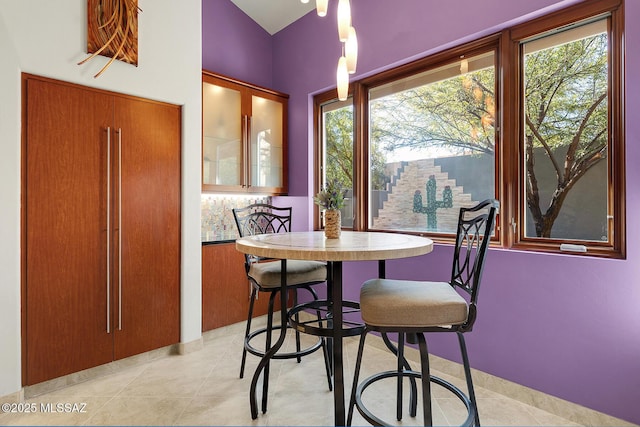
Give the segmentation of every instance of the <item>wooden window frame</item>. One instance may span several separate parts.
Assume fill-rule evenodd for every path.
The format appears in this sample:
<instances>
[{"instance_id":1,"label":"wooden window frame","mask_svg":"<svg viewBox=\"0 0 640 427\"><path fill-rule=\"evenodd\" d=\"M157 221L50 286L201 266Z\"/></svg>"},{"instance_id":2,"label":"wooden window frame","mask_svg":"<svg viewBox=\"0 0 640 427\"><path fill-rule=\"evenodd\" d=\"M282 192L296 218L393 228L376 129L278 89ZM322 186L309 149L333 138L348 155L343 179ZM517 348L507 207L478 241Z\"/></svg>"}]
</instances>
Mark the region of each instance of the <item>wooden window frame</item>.
<instances>
[{"instance_id":1,"label":"wooden window frame","mask_svg":"<svg viewBox=\"0 0 640 427\"><path fill-rule=\"evenodd\" d=\"M509 219L510 229L506 247L521 250L614 258L624 258L626 254L625 223L625 165L624 134L623 45L623 6L621 0L590 0L519 25L505 32L504 37L510 67L505 68L505 82L509 85L505 90L505 111L514 112L505 122L505 135L518 144L511 144L509 157L512 168L506 180L509 195L504 216ZM524 125L522 121L524 104L520 90L522 56L520 50L521 43L538 35L542 35L562 27L608 15L609 64L608 101L609 128L608 143L608 214L614 217L613 225L609 222L609 242L600 242L565 239L541 238L526 237L524 227L526 211L523 189L524 185L524 142L522 137ZM576 244L585 247L588 252L569 252L559 250L562 243Z\"/></svg>"},{"instance_id":2,"label":"wooden window frame","mask_svg":"<svg viewBox=\"0 0 640 427\"><path fill-rule=\"evenodd\" d=\"M491 246L520 250L605 258L626 258L624 112L624 21L623 0L587 0L472 42L437 53L351 83L349 96L353 97L354 119L354 192L355 214L353 230L368 231L369 184L368 179L368 92L371 88L413 75L459 59L461 55L470 56L493 49L496 54L496 97L495 194L501 205ZM520 42L533 36L605 14L609 16L609 52L611 56L609 79L609 187L608 202L615 220L610 229L612 244L579 241L588 248L586 253L560 251L560 243L573 241L569 239L524 239L523 220L526 213L522 198L522 172L523 168L520 118L524 107L520 93ZM322 185L322 105L337 98L337 91L333 89L314 96L314 195ZM428 236L438 243L453 243L454 236L419 232L415 234ZM321 225L319 209L314 210L314 227L319 230ZM406 231L376 230L393 233Z\"/></svg>"}]
</instances>

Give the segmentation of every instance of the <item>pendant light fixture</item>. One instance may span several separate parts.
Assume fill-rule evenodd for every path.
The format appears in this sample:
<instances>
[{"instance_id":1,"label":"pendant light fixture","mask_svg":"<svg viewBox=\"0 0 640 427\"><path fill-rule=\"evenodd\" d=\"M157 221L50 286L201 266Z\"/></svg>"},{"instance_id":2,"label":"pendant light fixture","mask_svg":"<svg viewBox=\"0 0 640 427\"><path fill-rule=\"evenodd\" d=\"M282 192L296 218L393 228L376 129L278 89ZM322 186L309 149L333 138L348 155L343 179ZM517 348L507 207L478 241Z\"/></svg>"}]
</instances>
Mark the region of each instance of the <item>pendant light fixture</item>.
<instances>
[{"instance_id":1,"label":"pendant light fixture","mask_svg":"<svg viewBox=\"0 0 640 427\"><path fill-rule=\"evenodd\" d=\"M337 11L337 17L339 40L342 42L346 42L349 34L349 29L351 26L351 17L350 0L339 0Z\"/></svg>"},{"instance_id":2,"label":"pendant light fixture","mask_svg":"<svg viewBox=\"0 0 640 427\"><path fill-rule=\"evenodd\" d=\"M468 73L469 67L468 60L463 57L462 58L464 58L461 60L460 69L461 74L465 74Z\"/></svg>"},{"instance_id":3,"label":"pendant light fixture","mask_svg":"<svg viewBox=\"0 0 640 427\"><path fill-rule=\"evenodd\" d=\"M347 99L349 90L349 75L356 72L358 49L358 43L355 29L352 25L350 0L338 0L337 13L338 32L339 40L343 43L342 48L342 54L339 59L336 71L337 90L339 100L343 101ZM328 0L316 0L316 8L318 16L322 17L326 16L328 8ZM310 0L301 0L302 3L308 3Z\"/></svg>"},{"instance_id":4,"label":"pendant light fixture","mask_svg":"<svg viewBox=\"0 0 640 427\"><path fill-rule=\"evenodd\" d=\"M348 96L349 82L349 75L347 65L347 58L344 56L340 56L338 63L336 76L337 78L337 86L338 100L342 101L346 100Z\"/></svg>"},{"instance_id":5,"label":"pendant light fixture","mask_svg":"<svg viewBox=\"0 0 640 427\"><path fill-rule=\"evenodd\" d=\"M345 53L348 72L350 74L354 74L356 70L357 61L358 45L356 33L355 29L352 25L349 29L348 37L345 43Z\"/></svg>"},{"instance_id":6,"label":"pendant light fixture","mask_svg":"<svg viewBox=\"0 0 640 427\"><path fill-rule=\"evenodd\" d=\"M326 16L328 7L328 0L316 0L316 8L318 16L322 17Z\"/></svg>"}]
</instances>

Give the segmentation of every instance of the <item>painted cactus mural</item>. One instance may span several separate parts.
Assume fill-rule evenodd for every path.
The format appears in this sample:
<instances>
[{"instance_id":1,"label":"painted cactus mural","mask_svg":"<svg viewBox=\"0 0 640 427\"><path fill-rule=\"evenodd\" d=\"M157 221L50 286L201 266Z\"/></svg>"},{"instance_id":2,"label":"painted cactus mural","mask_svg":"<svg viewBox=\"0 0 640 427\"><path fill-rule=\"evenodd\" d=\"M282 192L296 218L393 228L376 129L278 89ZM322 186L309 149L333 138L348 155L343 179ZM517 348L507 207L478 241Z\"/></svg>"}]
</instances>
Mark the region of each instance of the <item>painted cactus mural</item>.
<instances>
[{"instance_id":1,"label":"painted cactus mural","mask_svg":"<svg viewBox=\"0 0 640 427\"><path fill-rule=\"evenodd\" d=\"M427 214L427 231L437 231L437 209L444 208L451 208L453 205L453 197L451 187L447 185L444 189L442 195L442 200L436 200L436 191L437 189L435 176L432 174L426 184L426 194L427 204L423 205L422 195L420 190L415 190L413 201L413 212Z\"/></svg>"}]
</instances>

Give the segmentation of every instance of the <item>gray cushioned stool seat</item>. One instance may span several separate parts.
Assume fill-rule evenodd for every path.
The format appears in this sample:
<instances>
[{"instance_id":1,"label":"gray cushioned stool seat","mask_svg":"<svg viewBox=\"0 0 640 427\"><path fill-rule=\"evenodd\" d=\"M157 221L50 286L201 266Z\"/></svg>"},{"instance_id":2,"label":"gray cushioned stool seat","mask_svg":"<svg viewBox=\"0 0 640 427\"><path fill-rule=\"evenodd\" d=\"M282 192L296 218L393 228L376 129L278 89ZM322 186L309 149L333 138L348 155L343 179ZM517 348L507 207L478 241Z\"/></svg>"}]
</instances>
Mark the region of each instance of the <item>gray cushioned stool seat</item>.
<instances>
[{"instance_id":1,"label":"gray cushioned stool seat","mask_svg":"<svg viewBox=\"0 0 640 427\"><path fill-rule=\"evenodd\" d=\"M385 327L422 327L456 325L464 323L467 319L468 309L467 302L454 289L448 282L424 282L384 279L373 279L365 282L361 288L360 297L361 315L366 324Z\"/></svg>"},{"instance_id":2,"label":"gray cushioned stool seat","mask_svg":"<svg viewBox=\"0 0 640 427\"><path fill-rule=\"evenodd\" d=\"M315 261L291 260L287 260L286 269L287 285L296 285L306 283L326 281L327 277L326 263ZM279 288L281 283L281 260L268 261L250 264L248 275L264 288Z\"/></svg>"}]
</instances>

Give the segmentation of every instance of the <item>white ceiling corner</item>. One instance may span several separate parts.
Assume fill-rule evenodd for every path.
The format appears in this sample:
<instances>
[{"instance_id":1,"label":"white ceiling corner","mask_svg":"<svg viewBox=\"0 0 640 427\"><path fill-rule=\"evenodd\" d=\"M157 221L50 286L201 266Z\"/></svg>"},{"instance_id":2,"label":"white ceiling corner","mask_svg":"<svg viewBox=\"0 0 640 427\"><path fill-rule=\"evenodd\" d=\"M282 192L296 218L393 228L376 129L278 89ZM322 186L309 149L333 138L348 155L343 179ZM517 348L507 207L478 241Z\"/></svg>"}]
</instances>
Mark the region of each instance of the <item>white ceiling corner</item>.
<instances>
[{"instance_id":1,"label":"white ceiling corner","mask_svg":"<svg viewBox=\"0 0 640 427\"><path fill-rule=\"evenodd\" d=\"M231 0L234 4L272 35L279 31L308 13L315 8L315 1L311 0L305 4L298 0Z\"/></svg>"}]
</instances>

